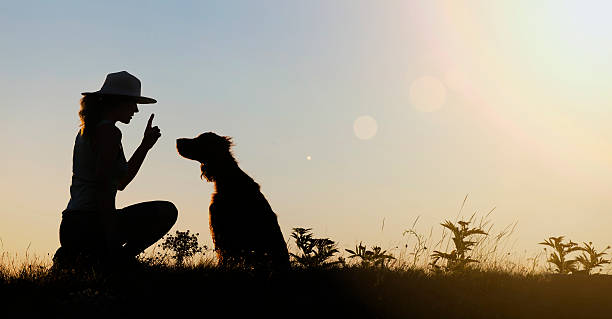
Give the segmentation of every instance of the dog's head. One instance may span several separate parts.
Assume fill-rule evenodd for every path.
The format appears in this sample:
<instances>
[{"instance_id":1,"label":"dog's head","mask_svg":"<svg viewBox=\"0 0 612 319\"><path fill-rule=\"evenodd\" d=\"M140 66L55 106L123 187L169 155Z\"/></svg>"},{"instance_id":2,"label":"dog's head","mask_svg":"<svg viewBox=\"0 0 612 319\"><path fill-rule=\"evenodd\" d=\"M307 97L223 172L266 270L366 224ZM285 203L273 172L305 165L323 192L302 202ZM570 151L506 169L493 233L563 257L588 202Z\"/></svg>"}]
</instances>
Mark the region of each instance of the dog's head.
<instances>
[{"instance_id":1,"label":"dog's head","mask_svg":"<svg viewBox=\"0 0 612 319\"><path fill-rule=\"evenodd\" d=\"M202 177L204 177L209 181L214 181L214 176L215 172L211 171L224 165L224 164L235 163L231 150L233 143L231 137L225 136L220 136L212 132L206 132L194 138L181 138L177 139L177 150L180 155L188 159L194 160L201 163Z\"/></svg>"}]
</instances>

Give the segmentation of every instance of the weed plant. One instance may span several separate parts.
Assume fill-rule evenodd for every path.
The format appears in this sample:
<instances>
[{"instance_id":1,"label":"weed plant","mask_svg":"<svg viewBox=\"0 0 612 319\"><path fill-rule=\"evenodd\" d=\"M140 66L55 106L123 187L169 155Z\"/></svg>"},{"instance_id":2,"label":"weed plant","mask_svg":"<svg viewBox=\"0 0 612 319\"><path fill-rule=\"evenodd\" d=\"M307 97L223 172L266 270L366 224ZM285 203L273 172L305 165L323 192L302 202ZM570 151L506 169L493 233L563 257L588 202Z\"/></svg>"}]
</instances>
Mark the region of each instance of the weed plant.
<instances>
[{"instance_id":1,"label":"weed plant","mask_svg":"<svg viewBox=\"0 0 612 319\"><path fill-rule=\"evenodd\" d=\"M366 249L368 248L360 242L360 244L355 247L355 250L346 249L347 252L351 254L348 258L351 259L359 259L359 266L365 268L379 267L382 268L389 268L389 261L396 259L391 254L387 254L387 250L382 250L381 247L375 246L370 250Z\"/></svg>"},{"instance_id":2,"label":"weed plant","mask_svg":"<svg viewBox=\"0 0 612 319\"><path fill-rule=\"evenodd\" d=\"M455 228L461 229L460 222L470 222L470 228L480 229L489 235L471 236L470 240L476 242L470 247L469 258L478 262L468 262L469 268L485 271L507 272L516 274L533 273L543 270L540 266L541 256L538 254L534 256L527 256L527 252L519 254L513 251L514 236L517 223L513 223L498 231L494 229L494 225L491 218L494 208L480 218L476 218L477 212L466 218L460 218L468 198L466 194L457 214L457 222L446 221L445 224L451 223ZM452 255L452 250L458 251L454 238L458 238L450 228L443 227L439 237L434 236L434 227L430 228L428 233L422 233L417 228L418 216L410 228L403 232L403 237L407 240L397 255L397 259L394 263L395 267L402 270L419 269L427 269L428 271L439 272L448 270L449 263L445 256L450 257L450 261L459 262L459 255ZM435 266L431 266L435 262Z\"/></svg>"},{"instance_id":3,"label":"weed plant","mask_svg":"<svg viewBox=\"0 0 612 319\"><path fill-rule=\"evenodd\" d=\"M401 261L403 258L400 252L400 262L398 263L398 267L405 269L418 269L420 261L424 256L427 257L426 252L428 248L427 244L431 239L432 235L432 231L431 229L428 238L416 230L416 225L420 217L421 216L417 216L410 229L405 230L402 235L405 236L414 237L415 241L413 247L411 251L407 253L408 260L404 262ZM408 248L408 243L406 243L404 248ZM428 265L428 262L424 263Z\"/></svg>"},{"instance_id":4,"label":"weed plant","mask_svg":"<svg viewBox=\"0 0 612 319\"><path fill-rule=\"evenodd\" d=\"M469 263L476 263L479 261L469 256L469 253L478 242L470 240L471 237L475 235L488 235L485 231L478 227L474 228L469 227L471 221L461 221L457 222L458 226L447 220L440 225L452 231L453 236L452 239L455 247L456 248L449 253L447 253L435 250L432 255L433 260L430 265L432 266L435 271L443 270L446 271L462 271L466 269ZM440 260L446 261L446 265L437 265Z\"/></svg>"},{"instance_id":5,"label":"weed plant","mask_svg":"<svg viewBox=\"0 0 612 319\"><path fill-rule=\"evenodd\" d=\"M553 250L548 256L547 262L554 266L553 271L562 274L591 274L594 269L603 267L606 264L610 264L610 260L603 258L610 246L606 247L603 251L599 252L596 250L592 242L584 243L584 248L572 241L564 242L564 236L551 237L539 244L551 247ZM574 258L570 258L569 254L574 252L582 252L582 254Z\"/></svg>"},{"instance_id":6,"label":"weed plant","mask_svg":"<svg viewBox=\"0 0 612 319\"><path fill-rule=\"evenodd\" d=\"M611 260L609 259L604 259L603 256L607 254L605 251L611 248L608 245L603 251L599 252L595 249L592 242L587 243L583 243L584 247L581 247L582 254L575 259L581 264L582 268L581 272L588 275L591 274L594 269L603 267L604 264L610 264Z\"/></svg>"},{"instance_id":7,"label":"weed plant","mask_svg":"<svg viewBox=\"0 0 612 319\"><path fill-rule=\"evenodd\" d=\"M337 244L332 240L328 238L316 238L313 236L311 228L293 228L291 236L295 241L299 252L296 254L290 252L290 255L293 259L296 266L304 268L327 268L345 263L343 259L339 259L335 261L330 261L335 254L339 252L337 248Z\"/></svg>"}]
</instances>

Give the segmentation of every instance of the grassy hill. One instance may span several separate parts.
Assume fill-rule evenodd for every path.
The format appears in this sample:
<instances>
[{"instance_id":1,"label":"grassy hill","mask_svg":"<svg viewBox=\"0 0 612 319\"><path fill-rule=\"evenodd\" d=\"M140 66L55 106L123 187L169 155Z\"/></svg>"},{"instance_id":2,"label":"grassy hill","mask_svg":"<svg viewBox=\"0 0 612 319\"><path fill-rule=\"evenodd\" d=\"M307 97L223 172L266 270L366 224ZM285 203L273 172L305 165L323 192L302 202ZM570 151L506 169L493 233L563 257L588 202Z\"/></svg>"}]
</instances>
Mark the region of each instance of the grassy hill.
<instances>
[{"instance_id":1,"label":"grassy hill","mask_svg":"<svg viewBox=\"0 0 612 319\"><path fill-rule=\"evenodd\" d=\"M222 270L211 264L202 264L197 266L174 267L143 265L137 269L106 274L66 271L54 272L44 267L24 268L20 273L4 274L0 277L0 301L5 318L30 317L145 317L163 314L203 317L222 315L228 318L246 316L251 317L316 318L593 318L610 318L612 277L605 275L521 275L490 271L468 271L450 274L427 273L422 270L393 270L382 268L351 267L328 269L294 269L286 274L271 274L240 270Z\"/></svg>"}]
</instances>

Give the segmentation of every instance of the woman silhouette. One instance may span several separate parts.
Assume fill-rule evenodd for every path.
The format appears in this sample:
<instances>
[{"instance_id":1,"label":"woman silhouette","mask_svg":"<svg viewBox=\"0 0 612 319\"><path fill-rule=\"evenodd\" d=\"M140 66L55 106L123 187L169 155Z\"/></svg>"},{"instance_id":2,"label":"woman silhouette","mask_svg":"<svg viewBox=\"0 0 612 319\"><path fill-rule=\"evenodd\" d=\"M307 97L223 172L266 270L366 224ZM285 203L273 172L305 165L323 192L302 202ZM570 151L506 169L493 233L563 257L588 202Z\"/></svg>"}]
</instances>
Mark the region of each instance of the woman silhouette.
<instances>
[{"instance_id":1,"label":"woman silhouette","mask_svg":"<svg viewBox=\"0 0 612 319\"><path fill-rule=\"evenodd\" d=\"M54 263L60 267L63 265L71 267L77 261L92 261L106 265L116 265L135 260L134 257L165 235L176 222L178 211L174 205L167 201L155 201L139 203L119 209L115 205L116 190L123 190L130 183L137 173L147 154L161 136L158 126L152 126L153 114L149 118L142 141L130 159L126 161L121 142L121 131L114 125L118 121L127 125L138 110L137 104L148 104L157 103L154 99L141 96L141 82L126 71L108 74L100 91L82 93L79 115L81 122L81 128L76 137L73 153L73 168L72 183L70 187L70 200L62 215L59 234L61 246L54 256Z\"/></svg>"}]
</instances>

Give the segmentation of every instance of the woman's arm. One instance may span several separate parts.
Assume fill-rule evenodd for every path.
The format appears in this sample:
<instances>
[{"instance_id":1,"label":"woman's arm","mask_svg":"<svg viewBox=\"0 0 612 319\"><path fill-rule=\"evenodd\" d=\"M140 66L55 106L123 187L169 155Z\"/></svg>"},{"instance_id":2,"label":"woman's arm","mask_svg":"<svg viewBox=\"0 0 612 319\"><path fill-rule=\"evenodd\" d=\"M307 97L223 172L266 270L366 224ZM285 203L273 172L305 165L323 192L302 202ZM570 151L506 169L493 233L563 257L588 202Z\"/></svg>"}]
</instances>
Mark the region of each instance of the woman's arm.
<instances>
[{"instance_id":1,"label":"woman's arm","mask_svg":"<svg viewBox=\"0 0 612 319\"><path fill-rule=\"evenodd\" d=\"M161 135L159 128L156 126L152 127L152 122L155 114L152 114L149 119L145 130L143 139L140 145L128 161L128 169L126 175L119 181L118 190L124 190L127 185L131 182L138 172L148 152L154 145L157 141Z\"/></svg>"}]
</instances>

